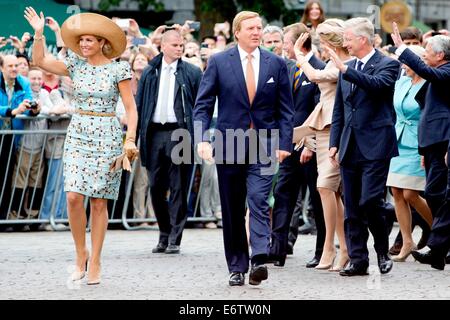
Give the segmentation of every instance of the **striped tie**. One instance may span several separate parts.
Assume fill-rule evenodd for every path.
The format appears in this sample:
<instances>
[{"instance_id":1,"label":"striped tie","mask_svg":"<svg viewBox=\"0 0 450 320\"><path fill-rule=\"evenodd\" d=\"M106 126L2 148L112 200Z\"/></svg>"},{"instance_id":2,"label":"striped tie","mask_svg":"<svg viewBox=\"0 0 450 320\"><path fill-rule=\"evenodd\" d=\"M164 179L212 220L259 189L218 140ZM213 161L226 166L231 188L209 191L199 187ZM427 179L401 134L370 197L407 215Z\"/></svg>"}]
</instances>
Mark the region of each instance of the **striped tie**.
<instances>
[{"instance_id":1,"label":"striped tie","mask_svg":"<svg viewBox=\"0 0 450 320\"><path fill-rule=\"evenodd\" d=\"M296 90L299 83L301 73L301 69L299 68L301 68L299 62L298 64L297 62L295 71L294 76L294 91Z\"/></svg>"}]
</instances>

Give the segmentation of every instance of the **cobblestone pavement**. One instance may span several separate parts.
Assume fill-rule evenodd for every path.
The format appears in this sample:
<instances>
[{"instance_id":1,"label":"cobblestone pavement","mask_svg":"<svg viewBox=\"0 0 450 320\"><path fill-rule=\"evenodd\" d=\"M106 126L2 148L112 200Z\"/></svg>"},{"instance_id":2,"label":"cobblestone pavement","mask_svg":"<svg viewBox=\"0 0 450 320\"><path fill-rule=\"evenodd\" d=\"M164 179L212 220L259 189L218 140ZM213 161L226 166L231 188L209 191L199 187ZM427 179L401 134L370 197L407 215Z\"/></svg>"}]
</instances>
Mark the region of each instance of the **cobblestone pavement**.
<instances>
[{"instance_id":1,"label":"cobblestone pavement","mask_svg":"<svg viewBox=\"0 0 450 320\"><path fill-rule=\"evenodd\" d=\"M288 257L284 269L269 265L269 279L258 286L229 287L227 270L223 250L222 233L221 229L186 229L183 238L181 255L152 254L151 250L157 242L158 232L154 230L129 231L109 230L106 237L102 263L103 273L101 285L87 287L85 279L78 282L71 282L69 276L74 260L74 249L70 232L36 232L0 233L0 299L127 299L177 300L182 299L201 300L301 299L450 299L450 266L444 271L433 270L430 266L418 264L410 256L405 263L397 263L388 275L379 275L374 250L370 248L371 260L370 275L365 277L342 277L336 273L305 268L305 262L312 258L315 236L300 236L293 255ZM395 226L391 236L395 236L398 230ZM414 233L416 240L421 236Z\"/></svg>"}]
</instances>

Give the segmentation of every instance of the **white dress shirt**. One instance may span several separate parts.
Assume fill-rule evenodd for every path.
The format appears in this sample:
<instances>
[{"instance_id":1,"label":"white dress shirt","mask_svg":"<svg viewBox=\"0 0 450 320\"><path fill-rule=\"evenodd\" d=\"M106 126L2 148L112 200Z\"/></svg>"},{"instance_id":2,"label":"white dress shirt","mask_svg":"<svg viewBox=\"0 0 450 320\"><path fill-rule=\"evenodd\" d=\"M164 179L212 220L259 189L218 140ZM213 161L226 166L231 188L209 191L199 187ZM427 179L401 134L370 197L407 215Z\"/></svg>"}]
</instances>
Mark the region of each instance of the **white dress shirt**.
<instances>
[{"instance_id":1,"label":"white dress shirt","mask_svg":"<svg viewBox=\"0 0 450 320\"><path fill-rule=\"evenodd\" d=\"M363 70L365 66L372 56L376 53L375 49L372 49L372 51L364 57L361 59L356 58L358 59L357 60L355 65L355 69L357 66L359 61L361 61L363 63L361 67L360 71Z\"/></svg>"},{"instance_id":2,"label":"white dress shirt","mask_svg":"<svg viewBox=\"0 0 450 320\"><path fill-rule=\"evenodd\" d=\"M252 63L253 68L255 77L255 87L257 90L258 86L259 73L260 63L260 52L258 47L250 54L253 56ZM248 59L249 58L246 56L250 55L245 51L238 45L238 49L242 66L245 79L245 81L247 76L246 74Z\"/></svg>"},{"instance_id":3,"label":"white dress shirt","mask_svg":"<svg viewBox=\"0 0 450 320\"><path fill-rule=\"evenodd\" d=\"M160 119L160 115L163 102L167 99L168 103L167 105L168 109L168 114L167 123L176 123L177 119L174 111L175 85L176 78L175 77L175 73L177 69L178 60L176 60L169 65L163 58L162 61L161 74L160 78L158 94L158 98L155 111L154 112L152 121L156 123L161 123ZM169 90L168 97L162 97L163 85L164 81L169 81ZM171 69L170 74L170 79L166 79L167 69L170 65Z\"/></svg>"},{"instance_id":4,"label":"white dress shirt","mask_svg":"<svg viewBox=\"0 0 450 320\"><path fill-rule=\"evenodd\" d=\"M407 45L403 44L401 46L396 49L395 54L398 57L402 54L407 47Z\"/></svg>"}]
</instances>

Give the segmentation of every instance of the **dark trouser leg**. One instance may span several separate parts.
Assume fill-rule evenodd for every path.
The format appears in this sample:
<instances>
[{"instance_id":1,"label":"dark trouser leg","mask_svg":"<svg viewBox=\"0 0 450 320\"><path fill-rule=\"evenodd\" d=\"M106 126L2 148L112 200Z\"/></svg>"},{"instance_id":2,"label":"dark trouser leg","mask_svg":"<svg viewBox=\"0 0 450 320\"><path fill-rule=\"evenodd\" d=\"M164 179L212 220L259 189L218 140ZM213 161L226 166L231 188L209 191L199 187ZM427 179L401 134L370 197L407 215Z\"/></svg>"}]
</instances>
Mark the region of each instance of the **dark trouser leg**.
<instances>
[{"instance_id":1,"label":"dark trouser leg","mask_svg":"<svg viewBox=\"0 0 450 320\"><path fill-rule=\"evenodd\" d=\"M388 235L386 223L383 214L385 210L384 195L384 190L386 183L390 159L384 160L364 161L361 166L362 170L362 188L360 204L368 218L368 226L374 238L374 247L377 253L384 255L388 253L389 245Z\"/></svg>"},{"instance_id":2,"label":"dark trouser leg","mask_svg":"<svg viewBox=\"0 0 450 320\"><path fill-rule=\"evenodd\" d=\"M426 184L424 196L431 211L434 219L437 216L439 207L441 206L444 200L448 179L447 177L448 169L445 163L444 158L448 148L448 142L441 142L434 145L424 148L423 151L425 163L426 175Z\"/></svg>"},{"instance_id":3,"label":"dark trouser leg","mask_svg":"<svg viewBox=\"0 0 450 320\"><path fill-rule=\"evenodd\" d=\"M169 177L168 170L169 164L165 160L164 153L166 140L164 139L165 135L163 131L155 131L149 136L150 140L150 153L149 151L150 160L147 165L152 203L160 232L159 237L159 242L166 244L168 244L169 235L171 231L169 211L168 210L168 203L166 197L168 189Z\"/></svg>"},{"instance_id":4,"label":"dark trouser leg","mask_svg":"<svg viewBox=\"0 0 450 320\"><path fill-rule=\"evenodd\" d=\"M169 236L169 244L180 245L183 231L187 220L187 201L188 179L188 164L180 163L182 164L173 164L171 157L172 148L179 142L171 141L166 144L165 155L165 162L170 164L168 172L169 178L170 195L168 207L171 228ZM170 136L173 131L169 131L166 133Z\"/></svg>"},{"instance_id":5,"label":"dark trouser leg","mask_svg":"<svg viewBox=\"0 0 450 320\"><path fill-rule=\"evenodd\" d=\"M271 255L278 256L285 256L286 252L289 228L290 223L297 199L303 176L303 171L298 160L300 155L298 151L294 151L291 156L288 157L280 164L278 176L278 181L275 187L274 194L275 201L272 216L271 250L270 251Z\"/></svg>"},{"instance_id":6,"label":"dark trouser leg","mask_svg":"<svg viewBox=\"0 0 450 320\"><path fill-rule=\"evenodd\" d=\"M435 216L433 222L431 233L427 245L434 251L439 255L446 255L450 248L450 153L450 144L447 147L447 172L446 183L447 181L446 190L446 194L445 199L442 204L437 211Z\"/></svg>"},{"instance_id":7,"label":"dark trouser leg","mask_svg":"<svg viewBox=\"0 0 450 320\"><path fill-rule=\"evenodd\" d=\"M223 232L225 252L229 272L240 272L244 273L248 272L249 266L249 255L246 231L245 226L245 219L246 211L245 202L247 193L246 182L246 165L230 164L217 164L218 181L219 185L219 191L222 209L222 216Z\"/></svg>"},{"instance_id":8,"label":"dark trouser leg","mask_svg":"<svg viewBox=\"0 0 450 320\"><path fill-rule=\"evenodd\" d=\"M269 212L269 195L272 187L273 175L265 174L261 172L263 166L259 164L249 164L247 172L247 198L249 210L249 219L250 239L252 262L252 264L256 262L252 260L255 256L259 256L259 261L255 261L259 264L263 263L264 258L269 254L270 240L271 230ZM287 240L287 232L286 235Z\"/></svg>"},{"instance_id":9,"label":"dark trouser leg","mask_svg":"<svg viewBox=\"0 0 450 320\"><path fill-rule=\"evenodd\" d=\"M298 236L301 217L302 215L303 207L302 203L303 199L303 189L301 185L300 188L294 210L289 227L288 240L288 244L289 242L293 248Z\"/></svg>"},{"instance_id":10,"label":"dark trouser leg","mask_svg":"<svg viewBox=\"0 0 450 320\"><path fill-rule=\"evenodd\" d=\"M361 196L362 180L362 171L354 162L341 163L341 173L343 184L344 206L344 219L345 237L349 255L351 259L351 263L355 264L368 266L368 256L367 241L369 236L367 216L363 213L359 205L359 200Z\"/></svg>"},{"instance_id":11,"label":"dark trouser leg","mask_svg":"<svg viewBox=\"0 0 450 320\"><path fill-rule=\"evenodd\" d=\"M0 147L1 145L0 154L0 193L1 197L0 202L0 220L6 219L11 198L11 194L12 176L14 165L14 151L12 135L2 135L0 139Z\"/></svg>"}]
</instances>

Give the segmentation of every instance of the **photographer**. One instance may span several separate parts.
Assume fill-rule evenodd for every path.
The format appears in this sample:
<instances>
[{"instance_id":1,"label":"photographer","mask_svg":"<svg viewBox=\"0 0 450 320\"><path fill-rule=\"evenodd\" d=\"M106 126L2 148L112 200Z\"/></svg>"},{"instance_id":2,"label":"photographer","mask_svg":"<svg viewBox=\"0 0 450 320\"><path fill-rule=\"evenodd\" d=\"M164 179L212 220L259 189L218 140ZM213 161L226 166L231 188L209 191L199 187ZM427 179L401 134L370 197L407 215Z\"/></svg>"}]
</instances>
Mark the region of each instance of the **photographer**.
<instances>
[{"instance_id":1,"label":"photographer","mask_svg":"<svg viewBox=\"0 0 450 320\"><path fill-rule=\"evenodd\" d=\"M42 201L42 197L43 193L42 184L44 169L43 159L41 153L44 144L45 134L24 134L20 144L20 148L16 151L16 162L13 175L14 179L13 183L14 189L11 209L16 212L19 216L24 216L30 218L36 218ZM52 107L48 92L42 88L43 80L43 71L34 67L29 72L29 77L33 99L28 109L36 115L43 111L43 113L48 113ZM43 131L47 129L47 119L28 119L24 121L24 130L32 130ZM22 199L29 199L25 204ZM28 192L28 197L24 196ZM25 213L28 208L28 214Z\"/></svg>"},{"instance_id":2,"label":"photographer","mask_svg":"<svg viewBox=\"0 0 450 320\"><path fill-rule=\"evenodd\" d=\"M29 81L24 77L18 74L18 59L12 55L5 55L0 61L1 72L0 75L0 116L7 118L0 120L0 128L4 130L13 129L23 129L24 125L22 120L15 118L19 114L33 115L29 103L32 99L32 94ZM0 155L0 177L6 181L6 187L0 205L0 220L6 217L9 205L11 180L12 170L6 169L13 166L7 166L11 159L13 152L8 152L12 143L14 143L14 148L19 144L20 136L16 135L14 141L11 134L3 136L3 146Z\"/></svg>"}]
</instances>

